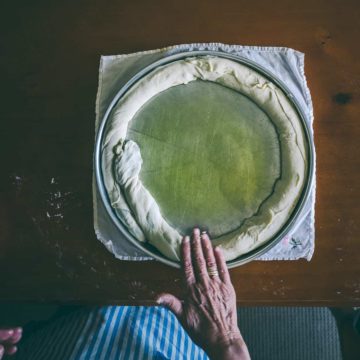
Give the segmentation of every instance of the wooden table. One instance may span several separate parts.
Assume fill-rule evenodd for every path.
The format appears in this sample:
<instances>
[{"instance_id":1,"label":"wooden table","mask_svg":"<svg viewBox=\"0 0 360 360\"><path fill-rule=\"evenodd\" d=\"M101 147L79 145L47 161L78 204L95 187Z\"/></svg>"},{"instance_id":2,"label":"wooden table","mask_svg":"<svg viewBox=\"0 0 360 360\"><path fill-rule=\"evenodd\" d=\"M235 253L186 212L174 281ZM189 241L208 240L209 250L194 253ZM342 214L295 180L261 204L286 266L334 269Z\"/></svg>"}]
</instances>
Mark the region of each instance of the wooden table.
<instances>
[{"instance_id":1,"label":"wooden table","mask_svg":"<svg viewBox=\"0 0 360 360\"><path fill-rule=\"evenodd\" d=\"M306 73L314 104L315 116L314 126L317 155L316 248L312 262L296 261L253 262L231 271L240 304L268 304L360 306L360 250L359 213L360 156L359 83L359 2L350 0L292 1L263 2L227 1L83 1L21 1L2 3L0 12L1 124L0 265L0 300L5 301L26 301L134 304L141 303L150 304L156 293L166 290L181 295L180 272L156 262L128 262L116 260L94 236L91 185L94 136L94 113L100 55L125 53L189 42L218 42L265 46L269 45L291 47L306 53Z\"/></svg>"}]
</instances>

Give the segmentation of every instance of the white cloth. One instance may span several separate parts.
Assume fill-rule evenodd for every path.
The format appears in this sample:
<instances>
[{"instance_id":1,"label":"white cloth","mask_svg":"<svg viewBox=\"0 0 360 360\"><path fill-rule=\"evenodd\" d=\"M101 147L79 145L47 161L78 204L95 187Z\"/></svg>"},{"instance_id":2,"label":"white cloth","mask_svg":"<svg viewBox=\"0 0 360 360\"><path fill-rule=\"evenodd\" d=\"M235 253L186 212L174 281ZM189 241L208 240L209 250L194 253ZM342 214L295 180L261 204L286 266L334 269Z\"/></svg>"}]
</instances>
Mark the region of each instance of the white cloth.
<instances>
[{"instance_id":1,"label":"white cloth","mask_svg":"<svg viewBox=\"0 0 360 360\"><path fill-rule=\"evenodd\" d=\"M304 72L304 54L293 49L280 47L263 47L231 45L217 43L177 45L165 48L123 55L101 56L99 72L99 82L96 103L96 111L95 132L99 124L112 100L121 87L142 68L166 56L186 51L203 50L215 50L237 55L250 59L268 70L285 83L297 100L304 113L311 130L311 136L313 140L312 124L313 120L313 111L311 99ZM315 193L316 182L314 177L311 192L308 200L294 227L279 243L265 254L257 259L262 260L294 260L302 258L310 260L314 251L315 232L314 227ZM122 260L150 260L153 259L140 250L123 236L112 222L106 211L96 188L95 182L93 182L94 228L98 239L118 258Z\"/></svg>"}]
</instances>

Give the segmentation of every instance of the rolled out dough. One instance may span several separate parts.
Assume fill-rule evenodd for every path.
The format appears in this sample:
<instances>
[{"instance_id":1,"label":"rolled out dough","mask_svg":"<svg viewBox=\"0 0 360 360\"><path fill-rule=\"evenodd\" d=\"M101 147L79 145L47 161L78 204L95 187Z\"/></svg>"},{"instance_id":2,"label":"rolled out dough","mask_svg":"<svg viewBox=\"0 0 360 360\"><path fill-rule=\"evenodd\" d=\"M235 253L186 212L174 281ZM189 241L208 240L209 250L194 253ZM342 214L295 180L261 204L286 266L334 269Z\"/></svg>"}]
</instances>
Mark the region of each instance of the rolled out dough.
<instances>
[{"instance_id":1,"label":"rolled out dough","mask_svg":"<svg viewBox=\"0 0 360 360\"><path fill-rule=\"evenodd\" d=\"M179 249L183 233L170 224L163 216L156 200L143 184L140 178L142 158L138 144L132 140L126 140L129 124L140 108L156 95L175 86L200 80L213 82L234 90L250 98L266 113L276 127L281 151L281 176L276 180L272 194L261 205L256 213L242 221L239 227L225 234L219 234L212 242L223 250L226 260L231 260L254 249L267 241L281 229L291 214L299 198L304 184L307 167L307 152L301 122L297 113L281 89L257 72L236 62L218 57L204 56L180 60L158 68L147 75L135 84L119 101L112 111L106 130L102 151L102 167L104 182L112 204L118 215L135 237L142 242L148 241L166 256L173 260L179 260Z\"/></svg>"}]
</instances>

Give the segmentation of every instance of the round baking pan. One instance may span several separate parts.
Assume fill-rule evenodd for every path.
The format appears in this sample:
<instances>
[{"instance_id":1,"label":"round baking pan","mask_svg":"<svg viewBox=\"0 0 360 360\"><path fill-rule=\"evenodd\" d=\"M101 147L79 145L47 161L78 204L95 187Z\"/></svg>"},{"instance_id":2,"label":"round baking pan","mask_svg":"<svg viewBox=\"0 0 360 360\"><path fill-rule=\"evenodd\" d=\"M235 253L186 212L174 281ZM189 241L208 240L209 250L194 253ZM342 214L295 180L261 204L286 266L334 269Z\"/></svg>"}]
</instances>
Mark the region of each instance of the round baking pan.
<instances>
[{"instance_id":1,"label":"round baking pan","mask_svg":"<svg viewBox=\"0 0 360 360\"><path fill-rule=\"evenodd\" d=\"M252 61L237 55L230 54L219 51L189 51L167 56L145 67L129 80L118 92L112 101L103 118L98 129L96 137L94 156L94 164L96 183L100 195L100 199L103 203L108 215L119 230L119 236L123 235L126 239L132 243L138 248L150 256L168 265L175 267L180 267L180 263L167 258L154 247L148 243L143 243L137 240L128 230L125 224L119 219L111 205L109 199L104 183L103 178L101 162L101 153L103 138L111 112L117 103L132 86L146 75L160 66L189 57L204 56L209 55L232 60L251 68L265 77L270 81L278 86L284 93L297 112L301 121L304 133L304 137L307 144L307 172L302 192L294 209L291 215L285 224L278 233L266 242L255 249L232 260L227 262L229 268L235 267L246 263L257 258L268 251L278 243L291 229L297 221L309 196L314 174L314 146L309 127L305 119L305 116L294 96L283 82L267 70Z\"/></svg>"}]
</instances>

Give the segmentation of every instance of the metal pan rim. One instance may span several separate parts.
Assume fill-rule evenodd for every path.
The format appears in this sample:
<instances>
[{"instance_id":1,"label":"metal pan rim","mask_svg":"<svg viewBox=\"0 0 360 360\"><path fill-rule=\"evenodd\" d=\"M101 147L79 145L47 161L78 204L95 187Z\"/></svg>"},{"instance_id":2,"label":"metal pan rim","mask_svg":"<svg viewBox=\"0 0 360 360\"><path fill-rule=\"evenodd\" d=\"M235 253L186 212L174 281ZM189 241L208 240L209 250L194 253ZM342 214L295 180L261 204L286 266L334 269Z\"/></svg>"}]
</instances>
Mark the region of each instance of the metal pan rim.
<instances>
[{"instance_id":1,"label":"metal pan rim","mask_svg":"<svg viewBox=\"0 0 360 360\"><path fill-rule=\"evenodd\" d=\"M299 218L310 193L314 175L314 145L311 134L311 130L306 120L306 117L295 97L284 83L268 70L254 62L241 56L227 53L222 51L188 51L167 56L150 64L139 71L126 83L121 88L115 96L106 111L100 123L96 133L95 148L93 161L94 161L95 178L96 184L99 194L107 213L115 225L123 236L140 250L157 260L168 265L178 268L180 267L180 263L167 258L155 249L149 248L135 238L117 216L115 212L111 206L103 180L101 161L101 149L102 141L108 119L111 112L119 100L130 88L134 84L147 74L159 67L184 58L200 56L215 56L233 60L249 67L255 70L277 85L285 94L296 110L301 120L305 137L308 147L308 172L306 181L300 197L293 212L287 222L277 234L265 243L251 251L242 255L235 259L227 262L228 268L233 268L249 262L264 254L280 242Z\"/></svg>"}]
</instances>

